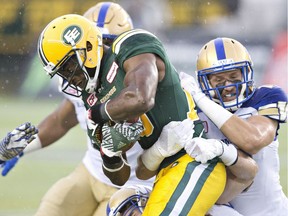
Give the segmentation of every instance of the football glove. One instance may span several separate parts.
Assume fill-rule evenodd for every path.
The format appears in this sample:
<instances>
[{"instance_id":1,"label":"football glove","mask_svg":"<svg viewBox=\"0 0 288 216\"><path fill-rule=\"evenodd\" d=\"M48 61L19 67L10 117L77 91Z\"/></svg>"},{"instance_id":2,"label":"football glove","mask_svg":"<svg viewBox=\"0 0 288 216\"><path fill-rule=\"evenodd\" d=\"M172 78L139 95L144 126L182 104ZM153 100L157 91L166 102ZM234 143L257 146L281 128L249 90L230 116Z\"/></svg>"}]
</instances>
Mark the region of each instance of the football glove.
<instances>
[{"instance_id":1,"label":"football glove","mask_svg":"<svg viewBox=\"0 0 288 216\"><path fill-rule=\"evenodd\" d=\"M190 119L186 119L181 122L182 121L173 121L168 124L164 127L158 140L154 145L156 146L159 152L163 157L167 157L171 156L175 154L181 149L183 148L183 143L186 143L187 141L192 139L194 132L194 122Z\"/></svg>"},{"instance_id":2,"label":"football glove","mask_svg":"<svg viewBox=\"0 0 288 216\"><path fill-rule=\"evenodd\" d=\"M118 156L120 156L124 150L132 146L140 137L140 136L144 129L141 121L140 118L137 122L130 124L132 123L116 123L112 126L108 126L110 125L106 123L102 126L102 136L101 151L106 155L109 157Z\"/></svg>"},{"instance_id":3,"label":"football glove","mask_svg":"<svg viewBox=\"0 0 288 216\"><path fill-rule=\"evenodd\" d=\"M2 161L6 161L20 154L29 143L35 139L34 135L38 133L38 129L34 126L27 122L27 123L21 125L15 129L11 132L9 132L6 136L0 143L0 160Z\"/></svg>"},{"instance_id":4,"label":"football glove","mask_svg":"<svg viewBox=\"0 0 288 216\"><path fill-rule=\"evenodd\" d=\"M183 72L180 72L179 77L181 81L181 86L192 95L195 102L197 103L201 98L205 96L205 95L201 90L197 82L194 77Z\"/></svg>"},{"instance_id":5,"label":"football glove","mask_svg":"<svg viewBox=\"0 0 288 216\"><path fill-rule=\"evenodd\" d=\"M148 170L154 171L157 169L164 158L169 157L175 154L181 150L187 141L192 139L194 132L194 122L190 119L185 119L183 122L173 121L164 126L162 130L161 134L157 141L148 149L144 151L141 157L143 163Z\"/></svg>"},{"instance_id":6,"label":"football glove","mask_svg":"<svg viewBox=\"0 0 288 216\"><path fill-rule=\"evenodd\" d=\"M206 139L198 137L197 137L187 142L183 146L187 153L197 161L202 163L206 163L210 160L216 157L219 157L226 166L230 166L236 163L237 159L238 159L238 155L236 147L232 144L226 144L220 140L214 139Z\"/></svg>"},{"instance_id":7,"label":"football glove","mask_svg":"<svg viewBox=\"0 0 288 216\"><path fill-rule=\"evenodd\" d=\"M3 161L5 162L0 165L3 168L1 174L3 175L1 176L6 176L13 168L17 163L20 157L22 157L24 154L22 151L19 155L7 161Z\"/></svg>"}]
</instances>

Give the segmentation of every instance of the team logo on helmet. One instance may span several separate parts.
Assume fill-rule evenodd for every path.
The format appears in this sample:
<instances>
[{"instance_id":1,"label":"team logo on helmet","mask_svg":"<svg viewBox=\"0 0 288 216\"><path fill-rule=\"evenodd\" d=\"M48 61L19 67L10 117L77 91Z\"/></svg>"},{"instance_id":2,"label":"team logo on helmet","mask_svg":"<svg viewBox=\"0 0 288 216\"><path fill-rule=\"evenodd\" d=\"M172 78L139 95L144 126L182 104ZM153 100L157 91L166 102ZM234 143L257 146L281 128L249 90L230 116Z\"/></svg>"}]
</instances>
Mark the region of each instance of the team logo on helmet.
<instances>
[{"instance_id":1,"label":"team logo on helmet","mask_svg":"<svg viewBox=\"0 0 288 216\"><path fill-rule=\"evenodd\" d=\"M68 27L64 30L63 37L63 41L66 43L64 44L73 45L75 44L81 39L82 35L82 31L80 27L73 25Z\"/></svg>"}]
</instances>

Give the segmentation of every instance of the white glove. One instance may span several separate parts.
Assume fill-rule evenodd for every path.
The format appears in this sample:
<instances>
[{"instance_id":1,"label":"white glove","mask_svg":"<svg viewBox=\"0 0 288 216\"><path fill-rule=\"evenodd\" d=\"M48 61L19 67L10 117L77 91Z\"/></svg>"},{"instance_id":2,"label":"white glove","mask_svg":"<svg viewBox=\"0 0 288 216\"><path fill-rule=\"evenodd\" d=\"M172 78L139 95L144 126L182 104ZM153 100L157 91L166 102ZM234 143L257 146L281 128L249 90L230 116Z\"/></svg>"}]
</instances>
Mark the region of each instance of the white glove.
<instances>
[{"instance_id":1,"label":"white glove","mask_svg":"<svg viewBox=\"0 0 288 216\"><path fill-rule=\"evenodd\" d=\"M181 86L192 95L195 102L197 103L201 98L205 96L205 95L201 90L197 82L194 78L194 77L183 72L180 72L179 75L179 77L181 81Z\"/></svg>"},{"instance_id":2,"label":"white glove","mask_svg":"<svg viewBox=\"0 0 288 216\"><path fill-rule=\"evenodd\" d=\"M233 144L226 144L223 142L219 140L215 139L206 139L198 137L197 137L185 143L184 148L188 154L192 157L197 161L202 163L206 163L210 160L216 157L219 157L223 162L226 166L228 166L232 165L237 161L238 157L237 150Z\"/></svg>"},{"instance_id":3,"label":"white glove","mask_svg":"<svg viewBox=\"0 0 288 216\"><path fill-rule=\"evenodd\" d=\"M27 123L21 125L8 134L7 135L0 143L0 160L2 161L6 161L20 154L29 143L35 139L34 135L38 133L38 129L34 126L27 122Z\"/></svg>"},{"instance_id":4,"label":"white glove","mask_svg":"<svg viewBox=\"0 0 288 216\"><path fill-rule=\"evenodd\" d=\"M171 156L175 154L181 149L182 149L183 144L192 139L194 132L194 124L193 120L189 119L186 119L181 122L179 121L173 121L167 124L163 129L160 136L155 144L154 144L157 148L159 152L163 157L167 157Z\"/></svg>"},{"instance_id":5,"label":"white glove","mask_svg":"<svg viewBox=\"0 0 288 216\"><path fill-rule=\"evenodd\" d=\"M122 155L122 151L124 151L128 148L132 146L140 137L140 136L144 129L141 121L140 118L137 122L130 124L132 123L115 123L115 125L111 126L108 125L110 124L105 123L102 128L102 134L103 136L101 145L101 149L103 153L109 157L118 156Z\"/></svg>"},{"instance_id":6,"label":"white glove","mask_svg":"<svg viewBox=\"0 0 288 216\"><path fill-rule=\"evenodd\" d=\"M148 149L144 151L141 157L144 164L149 170L153 171L157 169L164 158L171 156L175 154L180 151L184 147L182 147L187 141L192 139L194 132L194 122L190 119L186 119L181 122L173 121L164 126L162 130L161 134L157 141Z\"/></svg>"}]
</instances>

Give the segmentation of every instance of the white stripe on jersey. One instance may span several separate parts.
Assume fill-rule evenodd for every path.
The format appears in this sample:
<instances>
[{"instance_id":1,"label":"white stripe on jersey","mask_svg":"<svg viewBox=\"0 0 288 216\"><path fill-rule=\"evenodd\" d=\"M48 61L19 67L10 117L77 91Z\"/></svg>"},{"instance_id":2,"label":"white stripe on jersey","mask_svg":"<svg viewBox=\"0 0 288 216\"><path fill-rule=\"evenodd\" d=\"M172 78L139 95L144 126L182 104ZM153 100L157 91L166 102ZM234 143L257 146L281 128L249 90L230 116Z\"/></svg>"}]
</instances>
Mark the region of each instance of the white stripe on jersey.
<instances>
[{"instance_id":1,"label":"white stripe on jersey","mask_svg":"<svg viewBox=\"0 0 288 216\"><path fill-rule=\"evenodd\" d=\"M134 29L136 30L132 30L119 36L120 37L116 39L112 46L113 46L113 49L112 49L115 54L118 54L121 46L124 41L128 38L134 35L144 33L144 34L148 34L154 37L156 37L156 36L149 32L144 30L138 29Z\"/></svg>"},{"instance_id":2,"label":"white stripe on jersey","mask_svg":"<svg viewBox=\"0 0 288 216\"><path fill-rule=\"evenodd\" d=\"M173 212L175 212L180 213L184 207L184 206L189 198L189 195L191 195L193 190L198 182L202 174L208 166L209 164L207 163L205 164L201 164L195 167L195 168L182 194L181 194L176 202L172 211L172 213L168 214L171 216L175 216L175 213L173 215ZM175 209L176 211L173 210Z\"/></svg>"}]
</instances>

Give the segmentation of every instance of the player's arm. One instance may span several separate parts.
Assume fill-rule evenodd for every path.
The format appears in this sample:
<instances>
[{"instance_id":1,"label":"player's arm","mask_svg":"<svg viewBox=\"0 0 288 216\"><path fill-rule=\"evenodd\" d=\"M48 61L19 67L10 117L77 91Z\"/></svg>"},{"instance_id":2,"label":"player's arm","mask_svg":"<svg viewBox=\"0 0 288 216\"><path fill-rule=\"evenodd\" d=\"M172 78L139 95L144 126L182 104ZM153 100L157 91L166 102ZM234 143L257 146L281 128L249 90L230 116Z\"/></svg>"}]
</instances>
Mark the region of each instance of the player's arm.
<instances>
[{"instance_id":1,"label":"player's arm","mask_svg":"<svg viewBox=\"0 0 288 216\"><path fill-rule=\"evenodd\" d=\"M278 121L270 119L264 116L252 116L245 120L242 119L235 115L232 115L222 126L220 129L226 136L231 142L236 143L238 147L252 155L255 154L264 147L268 145L273 141L276 134L277 129L278 125Z\"/></svg>"},{"instance_id":2,"label":"player's arm","mask_svg":"<svg viewBox=\"0 0 288 216\"><path fill-rule=\"evenodd\" d=\"M10 171L17 163L20 157L24 154L30 153L50 145L59 139L66 134L66 132L78 123L73 103L66 98L61 104L54 112L49 115L38 125L39 133L35 135L35 139L27 146L22 153L18 155L2 164L3 169L1 175L6 176Z\"/></svg>"},{"instance_id":3,"label":"player's arm","mask_svg":"<svg viewBox=\"0 0 288 216\"><path fill-rule=\"evenodd\" d=\"M165 74L165 67L163 61L158 57L154 54L150 53L146 53L137 55L126 60L123 65L124 69L126 73L124 80L124 84L125 88L120 92L118 96L110 100L104 104L100 104L93 107L88 111L91 119L96 123L107 122L110 118L110 120L117 121L133 119L150 110L154 106L155 102L155 98L158 82L162 80Z\"/></svg>"},{"instance_id":4,"label":"player's arm","mask_svg":"<svg viewBox=\"0 0 288 216\"><path fill-rule=\"evenodd\" d=\"M123 120L133 118L139 116L144 113L148 111L154 106L155 100L156 91L158 82L158 78L157 59L155 55L150 53L142 54L130 58L124 62L124 68L126 72L126 75L124 79L124 84L125 88L121 92L117 98L110 100L107 106L107 110L113 120Z\"/></svg>"},{"instance_id":5,"label":"player's arm","mask_svg":"<svg viewBox=\"0 0 288 216\"><path fill-rule=\"evenodd\" d=\"M41 140L41 144L42 148L47 146L53 143L65 135L70 129L78 124L77 116L76 115L74 105L72 102L67 99L64 99L63 101L56 110L49 115L38 125L39 133L38 135L40 140Z\"/></svg>"},{"instance_id":6,"label":"player's arm","mask_svg":"<svg viewBox=\"0 0 288 216\"><path fill-rule=\"evenodd\" d=\"M137 178L141 179L142 180L146 180L151 178L157 174L158 172L158 167L159 167L158 165L157 169L153 170L148 169L143 162L141 156L139 156L137 160L136 174Z\"/></svg>"},{"instance_id":7,"label":"player's arm","mask_svg":"<svg viewBox=\"0 0 288 216\"><path fill-rule=\"evenodd\" d=\"M110 157L109 157L101 152L102 160L103 160L102 169L104 174L109 178L112 183L119 186L123 186L128 180L130 176L131 170L130 166L128 163L124 163L124 160L127 161L126 154L124 153L122 154L122 158L118 156Z\"/></svg>"},{"instance_id":8,"label":"player's arm","mask_svg":"<svg viewBox=\"0 0 288 216\"><path fill-rule=\"evenodd\" d=\"M236 196L249 188L253 182L254 179L257 173L258 169L257 163L249 156L245 153L239 150L238 151L238 158L237 162L233 165L226 167L227 175L226 185L224 191L217 201L217 204L224 204L230 201Z\"/></svg>"}]
</instances>

